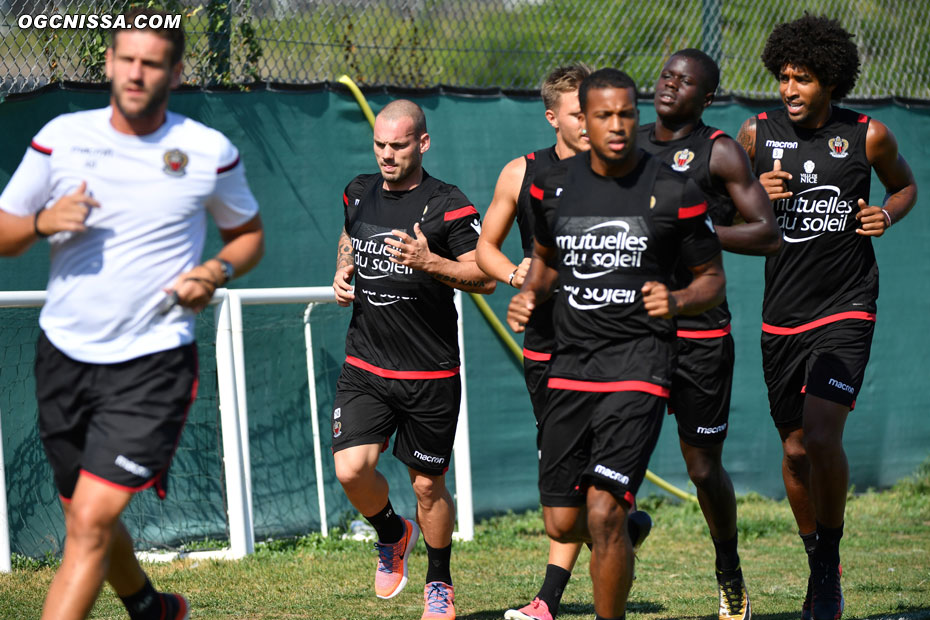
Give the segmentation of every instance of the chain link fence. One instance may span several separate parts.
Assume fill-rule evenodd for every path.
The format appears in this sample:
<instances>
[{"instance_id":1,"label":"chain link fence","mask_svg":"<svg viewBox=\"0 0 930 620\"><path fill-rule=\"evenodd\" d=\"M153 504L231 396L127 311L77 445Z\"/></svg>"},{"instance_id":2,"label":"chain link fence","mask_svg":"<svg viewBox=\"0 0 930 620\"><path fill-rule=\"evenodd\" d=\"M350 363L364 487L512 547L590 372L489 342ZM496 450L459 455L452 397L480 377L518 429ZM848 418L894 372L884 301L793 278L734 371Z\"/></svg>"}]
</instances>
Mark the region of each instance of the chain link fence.
<instances>
[{"instance_id":1,"label":"chain link fence","mask_svg":"<svg viewBox=\"0 0 930 620\"><path fill-rule=\"evenodd\" d=\"M345 73L361 85L418 88L441 86L468 89L535 90L548 69L580 59L595 67L616 66L631 74L645 93L651 90L659 68L671 53L683 47L700 47L717 59L722 68L721 94L766 99L776 95L776 83L761 65L760 54L773 25L801 16L806 11L838 18L857 37L863 69L851 99L891 97L930 100L930 2L924 0L517 0L208 0L198 3L168 0L161 5L185 15L189 43L184 81L192 86L247 86L259 83L302 85L333 81ZM23 16L63 14L118 14L128 2L0 0L0 94L30 91L55 81L102 82L107 33L103 30L21 27Z\"/></svg>"}]
</instances>

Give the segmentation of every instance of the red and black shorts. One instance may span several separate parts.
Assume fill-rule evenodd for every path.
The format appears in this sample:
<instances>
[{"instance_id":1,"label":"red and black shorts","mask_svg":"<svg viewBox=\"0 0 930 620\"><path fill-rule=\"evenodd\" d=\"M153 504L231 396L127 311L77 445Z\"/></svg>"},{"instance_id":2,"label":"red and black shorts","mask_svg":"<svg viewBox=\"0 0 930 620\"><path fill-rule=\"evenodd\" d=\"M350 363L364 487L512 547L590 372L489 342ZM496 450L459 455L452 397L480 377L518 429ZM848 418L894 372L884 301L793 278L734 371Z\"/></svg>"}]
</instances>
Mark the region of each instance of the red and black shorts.
<instances>
[{"instance_id":1,"label":"red and black shorts","mask_svg":"<svg viewBox=\"0 0 930 620\"><path fill-rule=\"evenodd\" d=\"M804 396L810 394L852 408L861 388L869 358L874 329L874 320L845 319L822 324L809 329L793 328L794 333L773 333L767 330L789 330L764 326L761 340L764 376L768 389L771 415L777 427L788 429L802 427Z\"/></svg>"},{"instance_id":2,"label":"red and black shorts","mask_svg":"<svg viewBox=\"0 0 930 620\"><path fill-rule=\"evenodd\" d=\"M435 378L387 378L346 362L338 379L332 419L332 448L334 452L359 445L385 444L396 431L393 453L396 458L413 470L435 476L444 474L448 468L452 454L461 398L461 381L457 371L451 376Z\"/></svg>"},{"instance_id":3,"label":"red and black shorts","mask_svg":"<svg viewBox=\"0 0 930 620\"><path fill-rule=\"evenodd\" d=\"M734 362L734 345L732 335L727 333L713 337L679 337L677 341L677 367L673 376L668 410L677 418L679 438L689 446L707 446L722 443L727 435Z\"/></svg>"},{"instance_id":4,"label":"red and black shorts","mask_svg":"<svg viewBox=\"0 0 930 620\"><path fill-rule=\"evenodd\" d=\"M550 389L545 413L540 422L537 442L539 451L539 484L541 504L553 507L571 507L584 505L589 484L605 490L632 506L659 436L666 406L666 397L658 392L668 392L666 387L654 393L639 391L619 391L599 392L568 389Z\"/></svg>"},{"instance_id":5,"label":"red and black shorts","mask_svg":"<svg viewBox=\"0 0 930 620\"><path fill-rule=\"evenodd\" d=\"M114 364L93 364L73 360L56 348L42 332L38 340L35 369L40 435L60 496L67 501L72 497L79 475L89 476L126 491L136 492L153 486L161 499L166 496L168 471L190 407L196 394L198 370L196 346L192 344Z\"/></svg>"},{"instance_id":6,"label":"red and black shorts","mask_svg":"<svg viewBox=\"0 0 930 620\"><path fill-rule=\"evenodd\" d=\"M530 396L533 412L537 425L545 410L545 406L549 391L547 384L549 373L551 354L533 351L524 348L523 352L524 356L524 377L526 386Z\"/></svg>"}]
</instances>

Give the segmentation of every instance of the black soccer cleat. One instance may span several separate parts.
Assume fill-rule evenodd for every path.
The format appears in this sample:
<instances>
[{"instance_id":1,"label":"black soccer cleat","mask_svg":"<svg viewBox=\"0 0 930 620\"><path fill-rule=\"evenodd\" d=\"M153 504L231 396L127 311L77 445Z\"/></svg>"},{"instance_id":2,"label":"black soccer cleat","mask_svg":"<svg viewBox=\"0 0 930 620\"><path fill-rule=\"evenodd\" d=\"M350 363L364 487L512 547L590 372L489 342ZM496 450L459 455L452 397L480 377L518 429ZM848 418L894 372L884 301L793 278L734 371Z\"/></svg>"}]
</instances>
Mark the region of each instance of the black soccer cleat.
<instances>
[{"instance_id":1,"label":"black soccer cleat","mask_svg":"<svg viewBox=\"0 0 930 620\"><path fill-rule=\"evenodd\" d=\"M628 516L628 530L634 552L638 550L651 531L652 524L652 520L650 516L647 512L639 510L632 510Z\"/></svg>"},{"instance_id":2,"label":"black soccer cleat","mask_svg":"<svg viewBox=\"0 0 930 620\"><path fill-rule=\"evenodd\" d=\"M845 603L841 585L842 568L840 564L835 565L815 560L812 567L811 578L811 620L840 620L843 612Z\"/></svg>"}]
</instances>

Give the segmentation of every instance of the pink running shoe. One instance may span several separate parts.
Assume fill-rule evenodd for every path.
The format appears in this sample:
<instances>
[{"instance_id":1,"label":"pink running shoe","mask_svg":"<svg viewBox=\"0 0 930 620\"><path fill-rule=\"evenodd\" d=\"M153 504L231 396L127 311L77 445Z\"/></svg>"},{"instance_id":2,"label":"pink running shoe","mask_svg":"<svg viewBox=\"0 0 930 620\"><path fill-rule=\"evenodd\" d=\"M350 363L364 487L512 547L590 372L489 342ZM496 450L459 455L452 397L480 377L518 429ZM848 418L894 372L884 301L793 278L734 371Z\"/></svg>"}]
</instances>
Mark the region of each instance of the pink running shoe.
<instances>
[{"instance_id":1,"label":"pink running shoe","mask_svg":"<svg viewBox=\"0 0 930 620\"><path fill-rule=\"evenodd\" d=\"M454 604L454 587L441 581L431 582L426 584L424 592L424 596L425 608L420 620L454 620L456 616Z\"/></svg>"},{"instance_id":2,"label":"pink running shoe","mask_svg":"<svg viewBox=\"0 0 930 620\"><path fill-rule=\"evenodd\" d=\"M387 599L393 598L401 592L407 583L408 579L408 558L417 541L419 534L419 529L415 522L403 518L405 526L404 534L398 542L390 544L375 543L375 547L378 551L379 557L378 565L375 576L375 590L378 598Z\"/></svg>"},{"instance_id":3,"label":"pink running shoe","mask_svg":"<svg viewBox=\"0 0 930 620\"><path fill-rule=\"evenodd\" d=\"M504 616L505 620L554 620L550 612L546 602L537 597L529 604L518 610L511 609L505 612Z\"/></svg>"}]
</instances>

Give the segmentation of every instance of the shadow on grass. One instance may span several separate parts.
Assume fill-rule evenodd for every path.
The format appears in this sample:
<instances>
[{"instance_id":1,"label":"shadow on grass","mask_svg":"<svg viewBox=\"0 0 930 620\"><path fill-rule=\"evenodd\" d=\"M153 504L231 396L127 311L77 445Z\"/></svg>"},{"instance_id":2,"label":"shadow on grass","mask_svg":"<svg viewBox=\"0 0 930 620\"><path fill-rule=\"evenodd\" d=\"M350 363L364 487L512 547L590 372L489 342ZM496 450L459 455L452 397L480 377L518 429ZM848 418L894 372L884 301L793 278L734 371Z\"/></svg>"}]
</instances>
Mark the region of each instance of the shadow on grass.
<instances>
[{"instance_id":1,"label":"shadow on grass","mask_svg":"<svg viewBox=\"0 0 930 620\"><path fill-rule=\"evenodd\" d=\"M559 606L559 618L569 618L578 617L589 618L595 614L594 604L572 603L567 603ZM457 616L458 620L500 620L507 609L485 610ZM657 613L662 611L666 608L659 603L637 601L628 603L627 613Z\"/></svg>"}]
</instances>

